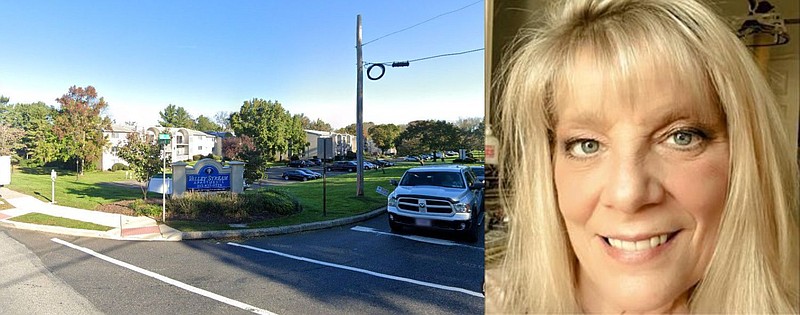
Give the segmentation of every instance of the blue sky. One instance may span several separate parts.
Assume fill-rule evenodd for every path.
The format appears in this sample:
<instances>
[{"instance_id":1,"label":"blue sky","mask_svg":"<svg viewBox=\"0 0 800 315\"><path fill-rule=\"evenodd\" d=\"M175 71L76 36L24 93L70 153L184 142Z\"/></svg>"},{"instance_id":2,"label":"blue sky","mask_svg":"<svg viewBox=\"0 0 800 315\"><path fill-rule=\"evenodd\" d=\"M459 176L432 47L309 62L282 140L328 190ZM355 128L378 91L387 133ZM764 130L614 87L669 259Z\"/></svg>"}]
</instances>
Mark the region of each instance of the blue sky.
<instances>
[{"instance_id":1,"label":"blue sky","mask_svg":"<svg viewBox=\"0 0 800 315\"><path fill-rule=\"evenodd\" d=\"M0 44L0 94L11 97L11 103L44 102L51 105L72 86L93 85L110 105L108 115L119 123L136 120L140 126L156 124L161 110L169 104L183 106L195 117L202 114L211 117L219 111L237 111L244 101L255 97L278 101L293 114L303 113L312 119L320 118L337 128L355 122L356 94L356 55L355 42L356 14L362 14L364 43L444 13L472 4L475 0L411 1L268 1L0 1ZM407 68L387 68L382 80L364 82L364 121L403 124L418 119L455 119L483 116L484 90L484 52L414 62ZM402 61L484 47L484 2L479 3L364 46L364 62Z\"/></svg>"}]
</instances>

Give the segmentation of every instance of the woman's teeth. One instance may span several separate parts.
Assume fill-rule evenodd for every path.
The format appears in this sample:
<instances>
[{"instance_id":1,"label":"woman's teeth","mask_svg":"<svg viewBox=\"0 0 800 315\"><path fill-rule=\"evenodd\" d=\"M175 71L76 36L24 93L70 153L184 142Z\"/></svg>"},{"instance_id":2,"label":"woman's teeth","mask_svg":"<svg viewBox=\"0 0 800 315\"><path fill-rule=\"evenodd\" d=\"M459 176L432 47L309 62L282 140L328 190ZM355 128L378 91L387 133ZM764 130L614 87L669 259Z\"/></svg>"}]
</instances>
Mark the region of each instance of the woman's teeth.
<instances>
[{"instance_id":1,"label":"woman's teeth","mask_svg":"<svg viewBox=\"0 0 800 315\"><path fill-rule=\"evenodd\" d=\"M639 251L654 248L666 242L668 238L668 234L664 234L658 235L645 240L637 241L626 241L610 238L606 238L607 241L612 247L621 249L627 251Z\"/></svg>"}]
</instances>

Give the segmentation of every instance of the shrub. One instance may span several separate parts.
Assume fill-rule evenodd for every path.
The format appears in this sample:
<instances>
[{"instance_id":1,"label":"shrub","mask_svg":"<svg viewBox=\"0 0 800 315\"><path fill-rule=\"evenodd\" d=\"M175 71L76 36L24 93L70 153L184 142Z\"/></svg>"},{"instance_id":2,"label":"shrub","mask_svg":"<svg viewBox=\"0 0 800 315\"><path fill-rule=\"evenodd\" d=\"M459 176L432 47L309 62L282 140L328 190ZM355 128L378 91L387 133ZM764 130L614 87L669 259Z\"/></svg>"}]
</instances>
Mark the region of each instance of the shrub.
<instances>
[{"instance_id":1,"label":"shrub","mask_svg":"<svg viewBox=\"0 0 800 315\"><path fill-rule=\"evenodd\" d=\"M137 215L144 215L150 217L157 217L161 215L161 207L157 205L147 203L145 200L137 199L131 204L131 208L134 210Z\"/></svg>"},{"instance_id":2,"label":"shrub","mask_svg":"<svg viewBox=\"0 0 800 315\"><path fill-rule=\"evenodd\" d=\"M116 163L112 165L111 170L112 171L126 171L130 169L129 166L121 163Z\"/></svg>"},{"instance_id":3,"label":"shrub","mask_svg":"<svg viewBox=\"0 0 800 315\"><path fill-rule=\"evenodd\" d=\"M217 193L203 193L189 192L179 198L171 199L167 205L169 209L168 213L172 216L189 219L212 220L219 222L239 222L254 218L269 218L277 216L283 216L301 211L301 204L286 192L272 189L240 194L234 194L229 192Z\"/></svg>"},{"instance_id":4,"label":"shrub","mask_svg":"<svg viewBox=\"0 0 800 315\"><path fill-rule=\"evenodd\" d=\"M201 154L197 154L192 156L192 161L197 161L203 158L204 156Z\"/></svg>"}]
</instances>

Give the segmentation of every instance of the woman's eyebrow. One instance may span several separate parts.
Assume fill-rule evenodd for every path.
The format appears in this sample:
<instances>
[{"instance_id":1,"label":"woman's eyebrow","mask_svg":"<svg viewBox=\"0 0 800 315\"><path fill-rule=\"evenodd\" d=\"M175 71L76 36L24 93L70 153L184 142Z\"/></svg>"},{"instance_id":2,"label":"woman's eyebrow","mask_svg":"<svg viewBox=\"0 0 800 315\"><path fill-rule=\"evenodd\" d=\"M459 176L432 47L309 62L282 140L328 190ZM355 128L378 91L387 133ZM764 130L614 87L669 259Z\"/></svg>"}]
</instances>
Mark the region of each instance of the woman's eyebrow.
<instances>
[{"instance_id":1,"label":"woman's eyebrow","mask_svg":"<svg viewBox=\"0 0 800 315\"><path fill-rule=\"evenodd\" d=\"M575 110L567 110L563 112L559 112L556 116L557 117L555 123L556 129L563 128L583 128L604 130L610 127L608 123L606 115L600 106L592 108L586 108L589 106L581 106L581 109Z\"/></svg>"}]
</instances>

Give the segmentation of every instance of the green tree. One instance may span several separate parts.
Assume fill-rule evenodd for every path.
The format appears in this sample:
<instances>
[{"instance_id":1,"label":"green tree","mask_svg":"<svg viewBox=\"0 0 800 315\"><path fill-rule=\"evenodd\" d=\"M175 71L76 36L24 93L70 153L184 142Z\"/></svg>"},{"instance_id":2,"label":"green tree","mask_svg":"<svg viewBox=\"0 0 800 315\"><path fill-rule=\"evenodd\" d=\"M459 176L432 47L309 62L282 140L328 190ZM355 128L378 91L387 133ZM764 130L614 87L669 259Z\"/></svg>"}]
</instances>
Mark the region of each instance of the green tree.
<instances>
[{"instance_id":1,"label":"green tree","mask_svg":"<svg viewBox=\"0 0 800 315\"><path fill-rule=\"evenodd\" d=\"M404 151L400 154L416 154L420 152L432 152L446 151L447 149L459 144L461 135L459 129L451 123L441 120L426 120L424 121L413 121L409 123L404 131L395 139L395 144L399 151ZM416 150L410 145L411 144L416 144Z\"/></svg>"},{"instance_id":2,"label":"green tree","mask_svg":"<svg viewBox=\"0 0 800 315\"><path fill-rule=\"evenodd\" d=\"M159 120L159 125L163 127L186 128L194 129L194 120L188 112L183 107L179 107L170 103L164 110L159 113L161 120Z\"/></svg>"},{"instance_id":3,"label":"green tree","mask_svg":"<svg viewBox=\"0 0 800 315\"><path fill-rule=\"evenodd\" d=\"M196 118L194 125L194 128L200 131L222 131L222 127L216 123L214 122L209 118L203 115L201 115Z\"/></svg>"},{"instance_id":4,"label":"green tree","mask_svg":"<svg viewBox=\"0 0 800 315\"><path fill-rule=\"evenodd\" d=\"M394 147L396 138L400 135L401 129L399 126L392 124L380 124L372 127L369 131L370 138L384 153L391 148Z\"/></svg>"},{"instance_id":5,"label":"green tree","mask_svg":"<svg viewBox=\"0 0 800 315\"><path fill-rule=\"evenodd\" d=\"M21 148L22 143L17 140L25 133L22 129L15 128L5 124L5 122L0 122L0 156L13 155L17 149Z\"/></svg>"},{"instance_id":6,"label":"green tree","mask_svg":"<svg viewBox=\"0 0 800 315\"><path fill-rule=\"evenodd\" d=\"M161 146L154 142L147 142L144 137L137 132L128 134L126 143L117 149L117 156L128 162L136 180L140 183L140 187L143 193L143 198L147 200L147 184L150 178L161 171L163 163L161 159ZM171 163L171 158L168 154L166 164Z\"/></svg>"},{"instance_id":7,"label":"green tree","mask_svg":"<svg viewBox=\"0 0 800 315\"><path fill-rule=\"evenodd\" d=\"M339 133L354 135L357 135L357 127L355 123L346 126L338 129L336 132ZM373 122L364 122L363 125L363 135L365 139L369 139L369 132L368 132L371 127L375 125Z\"/></svg>"},{"instance_id":8,"label":"green tree","mask_svg":"<svg viewBox=\"0 0 800 315\"><path fill-rule=\"evenodd\" d=\"M72 86L66 94L56 100L61 106L55 120L54 129L56 136L60 138L62 152L61 157L65 162L73 158L76 162L76 174L78 178L83 173L85 165L98 161L107 142L101 131L110 127L111 122L108 117L99 116L108 106L103 97L99 97L95 88L90 85L85 88Z\"/></svg>"},{"instance_id":9,"label":"green tree","mask_svg":"<svg viewBox=\"0 0 800 315\"><path fill-rule=\"evenodd\" d=\"M291 155L299 155L300 152L304 152L311 144L307 141L307 136L303 127L303 119L305 116L301 114L296 115L292 116L288 132L288 149ZM287 115L289 114L287 110Z\"/></svg>"},{"instance_id":10,"label":"green tree","mask_svg":"<svg viewBox=\"0 0 800 315\"><path fill-rule=\"evenodd\" d=\"M310 122L309 121L308 125L304 125L304 129L320 131L325 131L329 132L333 130L330 124L321 120L322 119L317 119L316 121Z\"/></svg>"},{"instance_id":11,"label":"green tree","mask_svg":"<svg viewBox=\"0 0 800 315\"><path fill-rule=\"evenodd\" d=\"M28 159L32 159L39 164L43 164L57 159L60 144L53 130L54 117L58 114L56 109L41 102L36 103L8 105L3 120L12 127L24 130L24 134L19 140L21 144L19 148L20 156Z\"/></svg>"},{"instance_id":12,"label":"green tree","mask_svg":"<svg viewBox=\"0 0 800 315\"><path fill-rule=\"evenodd\" d=\"M258 150L263 151L264 157L268 160L274 159L274 156L286 151L288 144L288 126L291 118L283 108L279 102L267 101L260 99L253 99L244 102L239 112L235 113L231 115L231 124L233 129L237 135L246 135L252 138Z\"/></svg>"},{"instance_id":13,"label":"green tree","mask_svg":"<svg viewBox=\"0 0 800 315\"><path fill-rule=\"evenodd\" d=\"M459 129L461 133L461 142L462 148L469 150L483 150L485 141L485 128L484 119L481 117L474 117L470 118L462 118L455 122L455 124Z\"/></svg>"}]
</instances>

